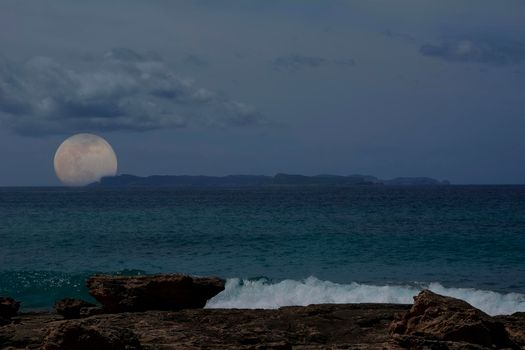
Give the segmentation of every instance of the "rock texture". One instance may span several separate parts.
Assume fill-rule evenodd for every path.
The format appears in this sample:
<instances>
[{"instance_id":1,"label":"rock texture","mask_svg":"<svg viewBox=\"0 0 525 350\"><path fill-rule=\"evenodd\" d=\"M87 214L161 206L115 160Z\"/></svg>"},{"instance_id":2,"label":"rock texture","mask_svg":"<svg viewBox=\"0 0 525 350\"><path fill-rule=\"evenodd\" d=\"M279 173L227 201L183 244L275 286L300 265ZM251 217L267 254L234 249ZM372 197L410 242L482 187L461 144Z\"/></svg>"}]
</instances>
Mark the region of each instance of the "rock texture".
<instances>
[{"instance_id":1,"label":"rock texture","mask_svg":"<svg viewBox=\"0 0 525 350\"><path fill-rule=\"evenodd\" d=\"M400 343L412 345L420 343L424 340L429 341L439 341L474 344L489 348L517 348L516 344L512 341L503 323L500 322L462 300L439 295L425 289L418 296L414 297L414 303L411 309L398 321L391 324L391 334L400 335L398 339Z\"/></svg>"},{"instance_id":2,"label":"rock texture","mask_svg":"<svg viewBox=\"0 0 525 350\"><path fill-rule=\"evenodd\" d=\"M208 309L187 309L176 311L150 311L142 312L101 314L80 319L66 320L54 313L23 314L12 318L14 322L0 327L0 349L10 350L23 349L57 350L68 349L120 350L181 349L281 349L305 349L309 350L326 349L382 349L386 350L411 349L489 350L500 349L525 349L525 312L507 316L490 317L460 300L444 297L425 291L416 297L414 305L372 304L340 304L312 305L304 307L286 307L274 310Z\"/></svg>"},{"instance_id":3,"label":"rock texture","mask_svg":"<svg viewBox=\"0 0 525 350\"><path fill-rule=\"evenodd\" d=\"M78 350L137 350L142 348L136 335L130 329L114 326L110 326L100 327L95 324L76 322L72 321L57 324L55 327L50 329L43 341L41 348L43 350L69 350L73 349Z\"/></svg>"},{"instance_id":4,"label":"rock texture","mask_svg":"<svg viewBox=\"0 0 525 350\"><path fill-rule=\"evenodd\" d=\"M201 278L182 275L123 276L99 275L88 279L87 286L91 295L109 312L133 312L151 310L175 310L199 308L203 308L208 300L224 290L225 281L219 278Z\"/></svg>"},{"instance_id":5,"label":"rock texture","mask_svg":"<svg viewBox=\"0 0 525 350\"><path fill-rule=\"evenodd\" d=\"M0 326L4 324L9 323L11 318L17 315L20 306L20 302L15 301L13 298L7 297L0 297Z\"/></svg>"},{"instance_id":6,"label":"rock texture","mask_svg":"<svg viewBox=\"0 0 525 350\"><path fill-rule=\"evenodd\" d=\"M333 305L313 305L305 307L287 307L276 310L195 309L188 309L177 311L156 311L104 314L76 320L64 320L54 314L37 314L20 316L17 323L0 328L0 349L12 347L12 349L34 348L53 349L85 349L81 346L94 350L113 349L123 349L116 346L126 345L130 349L137 349L135 342L123 343L126 337L134 339L132 334L136 335L142 349L326 349L379 349L384 347L399 348L396 344L390 342L388 327L396 313L407 311L410 305L370 304ZM131 332L124 338L123 330Z\"/></svg>"},{"instance_id":7,"label":"rock texture","mask_svg":"<svg viewBox=\"0 0 525 350\"><path fill-rule=\"evenodd\" d=\"M518 312L508 316L499 316L493 317L498 321L504 324L507 331L510 337L516 344L521 345L521 349L525 349L525 312Z\"/></svg>"},{"instance_id":8,"label":"rock texture","mask_svg":"<svg viewBox=\"0 0 525 350\"><path fill-rule=\"evenodd\" d=\"M56 302L54 306L55 311L60 315L67 319L73 319L81 317L81 312L86 313L85 309L90 309L95 307L95 305L85 301L78 299L69 298L65 298Z\"/></svg>"}]
</instances>

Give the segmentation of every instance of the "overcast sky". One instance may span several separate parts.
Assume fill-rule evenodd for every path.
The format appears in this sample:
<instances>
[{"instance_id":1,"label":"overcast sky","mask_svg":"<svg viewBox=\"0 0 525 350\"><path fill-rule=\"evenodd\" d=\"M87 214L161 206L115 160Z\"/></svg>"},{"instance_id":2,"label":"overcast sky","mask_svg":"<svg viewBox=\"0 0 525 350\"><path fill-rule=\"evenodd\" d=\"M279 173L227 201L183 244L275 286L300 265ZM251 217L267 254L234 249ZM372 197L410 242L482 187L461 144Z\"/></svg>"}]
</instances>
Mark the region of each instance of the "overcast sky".
<instances>
[{"instance_id":1,"label":"overcast sky","mask_svg":"<svg viewBox=\"0 0 525 350\"><path fill-rule=\"evenodd\" d=\"M86 131L103 136L114 148L119 159L119 172L139 175L166 174L212 175L296 173L369 174L384 178L403 176L428 176L460 183L525 183L525 2L520 0L439 1L435 0L291 1L111 1L42 1L0 0L0 185L58 185L52 161L55 150L67 136Z\"/></svg>"}]
</instances>

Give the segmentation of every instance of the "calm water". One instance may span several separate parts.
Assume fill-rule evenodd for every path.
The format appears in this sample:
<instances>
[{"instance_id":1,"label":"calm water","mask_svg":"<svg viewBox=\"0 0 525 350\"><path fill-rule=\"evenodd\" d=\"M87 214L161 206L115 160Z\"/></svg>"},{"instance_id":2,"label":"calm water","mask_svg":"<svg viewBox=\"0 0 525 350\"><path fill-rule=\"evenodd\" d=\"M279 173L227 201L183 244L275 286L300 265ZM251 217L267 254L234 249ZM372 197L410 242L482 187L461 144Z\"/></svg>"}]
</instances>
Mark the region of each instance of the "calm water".
<instances>
[{"instance_id":1,"label":"calm water","mask_svg":"<svg viewBox=\"0 0 525 350\"><path fill-rule=\"evenodd\" d=\"M361 187L351 188L292 188L212 189L89 190L47 188L0 188L0 295L7 294L22 300L24 308L49 308L55 299L67 296L87 296L83 284L86 276L95 272L145 273L178 272L229 278L227 291L209 305L248 307L257 302L263 307L312 302L406 301L421 287L442 288L452 294L471 295L475 292L498 297L490 303L497 304L511 298L510 304L493 312L509 312L525 309L525 186L452 186L420 188Z\"/></svg>"}]
</instances>

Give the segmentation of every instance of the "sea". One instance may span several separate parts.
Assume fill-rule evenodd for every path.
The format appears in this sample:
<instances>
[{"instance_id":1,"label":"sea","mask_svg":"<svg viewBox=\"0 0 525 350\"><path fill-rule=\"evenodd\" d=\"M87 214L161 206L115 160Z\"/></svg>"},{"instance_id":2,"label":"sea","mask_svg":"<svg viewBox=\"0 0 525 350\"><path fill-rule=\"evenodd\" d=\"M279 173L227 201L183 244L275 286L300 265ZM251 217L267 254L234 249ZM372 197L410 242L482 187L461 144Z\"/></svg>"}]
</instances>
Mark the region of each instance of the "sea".
<instances>
[{"instance_id":1,"label":"sea","mask_svg":"<svg viewBox=\"0 0 525 350\"><path fill-rule=\"evenodd\" d=\"M492 315L525 311L525 186L467 186L403 187L375 186L338 187L267 187L253 188L134 188L112 189L66 188L0 188L0 295L8 295L20 300L24 311L50 310L55 300L65 297L77 297L92 301L85 286L86 277L96 273L127 274L181 273L202 276L218 276L226 279L226 289L207 303L207 308L276 308L288 305L306 305L316 303L409 303L420 290L427 288L441 294L461 298Z\"/></svg>"}]
</instances>

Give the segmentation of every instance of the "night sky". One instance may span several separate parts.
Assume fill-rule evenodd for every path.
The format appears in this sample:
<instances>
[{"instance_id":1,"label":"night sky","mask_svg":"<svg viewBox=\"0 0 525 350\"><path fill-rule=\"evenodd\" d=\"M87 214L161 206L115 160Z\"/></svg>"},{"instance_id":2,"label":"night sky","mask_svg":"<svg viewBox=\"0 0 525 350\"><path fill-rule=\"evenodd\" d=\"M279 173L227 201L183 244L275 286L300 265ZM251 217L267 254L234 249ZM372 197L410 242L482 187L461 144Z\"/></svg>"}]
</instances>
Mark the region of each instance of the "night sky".
<instances>
[{"instance_id":1,"label":"night sky","mask_svg":"<svg viewBox=\"0 0 525 350\"><path fill-rule=\"evenodd\" d=\"M427 176L459 183L525 183L525 1L434 1L422 0L304 1L127 1L0 1L0 186L25 185L59 185L53 169L53 154L64 139L76 133L89 132L102 136L112 145L119 158L119 172L138 175L169 174L203 175L299 173L304 174L369 174L384 178L403 176Z\"/></svg>"}]
</instances>

